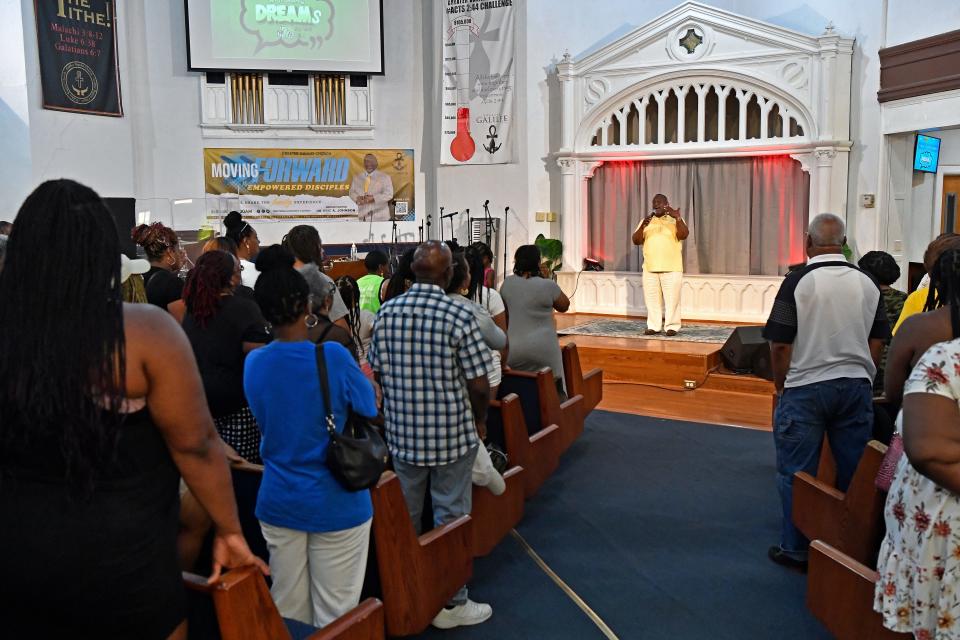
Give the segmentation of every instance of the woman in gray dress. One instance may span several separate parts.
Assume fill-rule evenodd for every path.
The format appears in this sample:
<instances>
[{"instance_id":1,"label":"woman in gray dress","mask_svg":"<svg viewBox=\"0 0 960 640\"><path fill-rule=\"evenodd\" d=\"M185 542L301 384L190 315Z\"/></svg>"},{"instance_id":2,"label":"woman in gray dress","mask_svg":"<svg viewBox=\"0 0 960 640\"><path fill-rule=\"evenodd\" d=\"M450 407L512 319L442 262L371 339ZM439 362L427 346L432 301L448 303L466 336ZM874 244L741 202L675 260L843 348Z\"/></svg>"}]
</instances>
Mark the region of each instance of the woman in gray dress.
<instances>
[{"instance_id":1,"label":"woman in gray dress","mask_svg":"<svg viewBox=\"0 0 960 640\"><path fill-rule=\"evenodd\" d=\"M563 376L562 357L553 316L553 311L566 312L571 303L554 280L543 277L541 271L541 253L535 245L525 245L518 248L515 254L514 274L504 279L500 292L507 309L509 350L507 364L511 368L524 371L536 371L545 366L550 367L561 393Z\"/></svg>"}]
</instances>

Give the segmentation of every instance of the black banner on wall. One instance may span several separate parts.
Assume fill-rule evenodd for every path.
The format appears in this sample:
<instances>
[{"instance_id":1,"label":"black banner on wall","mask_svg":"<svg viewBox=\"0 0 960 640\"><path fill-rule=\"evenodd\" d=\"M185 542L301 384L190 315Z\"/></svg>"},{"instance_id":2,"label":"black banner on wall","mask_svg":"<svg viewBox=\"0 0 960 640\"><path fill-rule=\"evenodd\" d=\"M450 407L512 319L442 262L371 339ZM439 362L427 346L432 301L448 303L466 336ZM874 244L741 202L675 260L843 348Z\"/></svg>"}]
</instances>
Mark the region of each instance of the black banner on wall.
<instances>
[{"instance_id":1,"label":"black banner on wall","mask_svg":"<svg viewBox=\"0 0 960 640\"><path fill-rule=\"evenodd\" d=\"M44 108L108 116L122 116L116 36L115 0L34 0L42 91Z\"/></svg>"}]
</instances>

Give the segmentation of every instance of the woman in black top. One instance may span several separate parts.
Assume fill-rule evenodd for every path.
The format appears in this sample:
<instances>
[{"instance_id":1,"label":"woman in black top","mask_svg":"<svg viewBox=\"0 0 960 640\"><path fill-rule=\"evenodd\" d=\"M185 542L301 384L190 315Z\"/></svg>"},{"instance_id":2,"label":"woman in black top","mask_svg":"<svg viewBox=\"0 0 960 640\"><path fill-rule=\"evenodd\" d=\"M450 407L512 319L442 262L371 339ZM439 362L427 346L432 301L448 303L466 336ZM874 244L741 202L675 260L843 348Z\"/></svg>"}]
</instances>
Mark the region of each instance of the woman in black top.
<instances>
[{"instance_id":1,"label":"woman in black top","mask_svg":"<svg viewBox=\"0 0 960 640\"><path fill-rule=\"evenodd\" d=\"M213 580L224 566L265 565L253 556L241 534L225 451L203 402L199 377L183 333L170 316L149 305L121 303L120 249L113 218L97 194L71 180L46 181L27 198L19 212L0 282L0 477L0 539L6 579L0 581L0 617L4 637L140 638L149 639L186 638L185 601L176 552L179 474L216 523ZM83 267L64 270L63 263Z\"/></svg>"},{"instance_id":2,"label":"woman in black top","mask_svg":"<svg viewBox=\"0 0 960 640\"><path fill-rule=\"evenodd\" d=\"M177 275L185 261L185 255L181 248L175 231L158 222L150 225L141 224L132 231L132 238L135 243L143 248L152 268L143 276L148 302L167 311L170 304L182 298L183 282Z\"/></svg>"},{"instance_id":3,"label":"woman in black top","mask_svg":"<svg viewBox=\"0 0 960 640\"><path fill-rule=\"evenodd\" d=\"M227 236L219 236L209 240L203 245L202 253L206 253L212 251L220 251L228 253L232 255L239 260L240 258L236 242ZM234 295L250 300L255 302L254 290L242 283L244 268L241 264L241 282L234 291Z\"/></svg>"},{"instance_id":4,"label":"woman in black top","mask_svg":"<svg viewBox=\"0 0 960 640\"><path fill-rule=\"evenodd\" d=\"M246 353L268 342L270 337L267 325L256 303L233 295L234 290L240 281L239 261L228 253L217 251L202 254L188 276L184 289L186 312L182 325L194 351L210 410L220 436L246 460L260 464L260 431L249 409L243 389L243 370Z\"/></svg>"}]
</instances>

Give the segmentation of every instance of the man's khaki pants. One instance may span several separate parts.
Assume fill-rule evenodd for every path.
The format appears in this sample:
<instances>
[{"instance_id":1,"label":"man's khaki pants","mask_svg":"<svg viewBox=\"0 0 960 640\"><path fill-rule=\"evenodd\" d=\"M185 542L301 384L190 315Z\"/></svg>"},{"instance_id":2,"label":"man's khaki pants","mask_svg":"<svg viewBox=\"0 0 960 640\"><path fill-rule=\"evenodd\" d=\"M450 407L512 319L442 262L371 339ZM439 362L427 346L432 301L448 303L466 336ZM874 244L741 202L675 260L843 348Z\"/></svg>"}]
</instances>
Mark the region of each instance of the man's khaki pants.
<instances>
[{"instance_id":1,"label":"man's khaki pants","mask_svg":"<svg viewBox=\"0 0 960 640\"><path fill-rule=\"evenodd\" d=\"M681 327L680 308L680 297L683 274L679 272L650 272L643 270L642 281L645 303L647 311L647 327L655 331L668 330L679 331Z\"/></svg>"}]
</instances>

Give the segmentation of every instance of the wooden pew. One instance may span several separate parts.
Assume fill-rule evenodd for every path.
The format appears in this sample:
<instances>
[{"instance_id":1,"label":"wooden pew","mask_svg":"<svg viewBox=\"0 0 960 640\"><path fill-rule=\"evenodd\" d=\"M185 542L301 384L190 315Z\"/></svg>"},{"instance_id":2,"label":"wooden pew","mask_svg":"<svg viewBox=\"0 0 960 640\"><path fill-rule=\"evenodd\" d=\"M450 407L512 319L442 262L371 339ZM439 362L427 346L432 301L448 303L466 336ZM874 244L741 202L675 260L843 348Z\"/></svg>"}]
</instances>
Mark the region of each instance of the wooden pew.
<instances>
[{"instance_id":1,"label":"wooden pew","mask_svg":"<svg viewBox=\"0 0 960 640\"><path fill-rule=\"evenodd\" d=\"M507 454L510 464L523 467L524 492L527 499L531 498L558 468L561 447L559 425L552 424L529 436L520 399L515 393L507 394L501 401L492 401L488 413L488 437L496 444L502 447Z\"/></svg>"},{"instance_id":2,"label":"wooden pew","mask_svg":"<svg viewBox=\"0 0 960 640\"><path fill-rule=\"evenodd\" d=\"M896 633L883 628L880 614L873 611L874 591L878 576L877 572L860 563L823 541L814 541L810 547L809 555L807 595L807 607L837 640L906 640L912 638L912 634Z\"/></svg>"},{"instance_id":3,"label":"wooden pew","mask_svg":"<svg viewBox=\"0 0 960 640\"><path fill-rule=\"evenodd\" d=\"M874 561L884 533L883 520L883 511L886 494L875 486L875 479L887 447L876 441L870 441L865 449L846 493L842 492L807 473L801 472L794 475L792 517L795 525L809 540L820 540L844 553L859 562L868 564Z\"/></svg>"},{"instance_id":4,"label":"wooden pew","mask_svg":"<svg viewBox=\"0 0 960 640\"><path fill-rule=\"evenodd\" d=\"M525 487L524 481L525 471L522 466L511 466L503 475L506 486L505 493L496 497L488 488L474 485L472 491L471 527L472 531L472 556L477 557L487 556L496 546L522 519L524 511Z\"/></svg>"},{"instance_id":5,"label":"wooden pew","mask_svg":"<svg viewBox=\"0 0 960 640\"><path fill-rule=\"evenodd\" d=\"M439 611L472 575L471 517L466 515L417 537L401 489L399 480L393 472L385 472L378 484L371 492L374 508L373 533L383 597L387 632L391 636L413 635L424 631Z\"/></svg>"},{"instance_id":6,"label":"wooden pew","mask_svg":"<svg viewBox=\"0 0 960 640\"><path fill-rule=\"evenodd\" d=\"M287 622L281 617L271 597L263 576L255 567L246 567L226 572L216 584L208 585L205 577L183 572L184 585L193 592L207 595L212 599L220 638L224 640L259 640L265 638L280 640L291 640L293 636ZM357 607L320 630L309 631L309 626L291 620L289 626L299 631L307 629L308 635L296 634L311 640L379 640L385 638L383 605L378 600L371 598L360 603Z\"/></svg>"},{"instance_id":7,"label":"wooden pew","mask_svg":"<svg viewBox=\"0 0 960 640\"><path fill-rule=\"evenodd\" d=\"M564 375L566 389L569 395L582 395L584 399L584 415L588 415L600 402L603 396L603 369L596 368L583 375L576 343L569 343L562 348Z\"/></svg>"},{"instance_id":8,"label":"wooden pew","mask_svg":"<svg viewBox=\"0 0 960 640\"><path fill-rule=\"evenodd\" d=\"M536 372L525 372L505 368L498 392L501 399L512 393L516 393L520 398L524 416L530 433L536 433L546 425L557 424L560 428L560 452L566 451L583 432L584 424L583 395L572 395L565 403L560 403L552 372L549 367L545 367Z\"/></svg>"}]
</instances>

